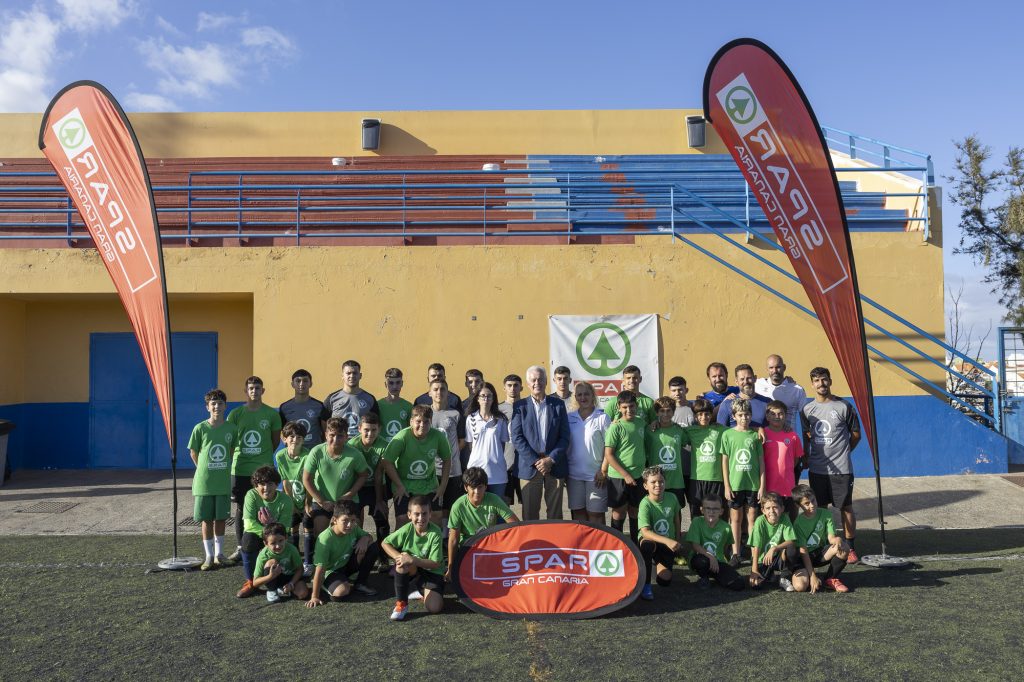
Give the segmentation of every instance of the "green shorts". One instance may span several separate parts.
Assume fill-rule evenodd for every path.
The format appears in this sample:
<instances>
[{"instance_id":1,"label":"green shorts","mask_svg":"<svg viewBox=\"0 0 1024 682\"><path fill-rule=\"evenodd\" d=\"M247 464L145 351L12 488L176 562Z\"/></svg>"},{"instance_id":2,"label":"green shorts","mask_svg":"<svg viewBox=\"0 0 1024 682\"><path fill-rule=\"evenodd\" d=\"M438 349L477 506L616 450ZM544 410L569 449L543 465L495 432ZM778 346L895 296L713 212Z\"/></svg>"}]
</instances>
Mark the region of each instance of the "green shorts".
<instances>
[{"instance_id":1,"label":"green shorts","mask_svg":"<svg viewBox=\"0 0 1024 682\"><path fill-rule=\"evenodd\" d=\"M201 495L195 496L195 500L193 518L197 521L205 521L226 520L230 515L230 495Z\"/></svg>"}]
</instances>

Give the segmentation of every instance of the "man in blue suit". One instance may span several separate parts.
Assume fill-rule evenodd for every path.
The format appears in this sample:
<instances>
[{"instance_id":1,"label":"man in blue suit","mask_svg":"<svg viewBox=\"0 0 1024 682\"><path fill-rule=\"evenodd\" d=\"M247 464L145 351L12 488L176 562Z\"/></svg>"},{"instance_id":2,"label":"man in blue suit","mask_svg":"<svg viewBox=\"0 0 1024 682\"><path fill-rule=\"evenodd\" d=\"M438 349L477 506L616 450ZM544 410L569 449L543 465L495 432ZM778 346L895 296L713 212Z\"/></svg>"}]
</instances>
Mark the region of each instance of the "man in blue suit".
<instances>
[{"instance_id":1,"label":"man in blue suit","mask_svg":"<svg viewBox=\"0 0 1024 682\"><path fill-rule=\"evenodd\" d=\"M526 383L531 395L514 403L510 429L512 442L516 451L516 467L521 484L523 507L522 520L539 520L541 496L545 500L547 519L562 519L563 493L568 472L569 428L565 403L556 396L545 395L547 379L545 368L532 365L526 372Z\"/></svg>"}]
</instances>

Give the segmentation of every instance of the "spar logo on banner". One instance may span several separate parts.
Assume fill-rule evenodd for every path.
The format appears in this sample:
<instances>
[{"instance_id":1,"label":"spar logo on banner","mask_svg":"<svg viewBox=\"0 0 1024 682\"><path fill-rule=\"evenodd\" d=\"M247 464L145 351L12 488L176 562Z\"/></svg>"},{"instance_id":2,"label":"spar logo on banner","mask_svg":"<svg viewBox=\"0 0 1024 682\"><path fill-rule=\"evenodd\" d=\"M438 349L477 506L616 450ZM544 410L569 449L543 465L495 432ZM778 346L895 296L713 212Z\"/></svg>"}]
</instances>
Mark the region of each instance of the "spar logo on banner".
<instances>
[{"instance_id":1,"label":"spar logo on banner","mask_svg":"<svg viewBox=\"0 0 1024 682\"><path fill-rule=\"evenodd\" d=\"M604 614L625 606L637 597L646 577L641 558L634 545L614 529L587 523L552 521L534 521L493 527L467 540L460 549L453 572L456 577L456 590L469 608L498 618L585 618Z\"/></svg>"},{"instance_id":2,"label":"spar logo on banner","mask_svg":"<svg viewBox=\"0 0 1024 682\"><path fill-rule=\"evenodd\" d=\"M639 366L644 380L641 385L641 391L648 386L648 393L658 393L660 384L660 359L658 354L657 315L576 316L549 316L549 348L551 375L555 367L562 365L569 367L574 381L584 380L594 385L599 400L603 403L620 392L622 371L629 365Z\"/></svg>"},{"instance_id":3,"label":"spar logo on banner","mask_svg":"<svg viewBox=\"0 0 1024 682\"><path fill-rule=\"evenodd\" d=\"M77 106L56 122L51 127L68 161L63 169L69 189L75 196L83 217L89 224L90 230L95 236L96 245L104 259L118 265L130 289L134 293L158 278L154 255L147 251L130 213L125 210L126 203L108 169L108 161L96 146L80 111Z\"/></svg>"},{"instance_id":4,"label":"spar logo on banner","mask_svg":"<svg viewBox=\"0 0 1024 682\"><path fill-rule=\"evenodd\" d=\"M759 197L769 220L780 234L781 242L793 260L803 260L821 293L825 294L849 278L849 273L817 207L784 142L767 117L757 96L743 72L715 94L742 142L734 148L740 163L750 176L752 189ZM812 251L822 252L812 258L808 257ZM827 254L826 261L818 260Z\"/></svg>"}]
</instances>

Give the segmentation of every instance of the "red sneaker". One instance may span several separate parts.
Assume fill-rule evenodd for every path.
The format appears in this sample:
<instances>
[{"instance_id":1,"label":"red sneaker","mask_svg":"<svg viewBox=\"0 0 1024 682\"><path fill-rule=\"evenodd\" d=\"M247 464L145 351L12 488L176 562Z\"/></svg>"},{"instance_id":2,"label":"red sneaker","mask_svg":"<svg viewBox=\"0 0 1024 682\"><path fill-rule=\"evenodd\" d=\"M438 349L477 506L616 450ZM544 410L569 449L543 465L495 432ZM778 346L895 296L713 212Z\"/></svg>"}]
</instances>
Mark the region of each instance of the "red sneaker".
<instances>
[{"instance_id":1,"label":"red sneaker","mask_svg":"<svg viewBox=\"0 0 1024 682\"><path fill-rule=\"evenodd\" d=\"M824 581L824 585L826 589L834 591L838 593L844 593L849 592L849 588L837 578L829 578Z\"/></svg>"},{"instance_id":2,"label":"red sneaker","mask_svg":"<svg viewBox=\"0 0 1024 682\"><path fill-rule=\"evenodd\" d=\"M258 591L258 590L253 584L251 580L246 580L242 587L236 594L236 598L246 598L254 596Z\"/></svg>"},{"instance_id":3,"label":"red sneaker","mask_svg":"<svg viewBox=\"0 0 1024 682\"><path fill-rule=\"evenodd\" d=\"M860 559L855 550L851 547L850 551L848 552L847 563L851 565L859 563Z\"/></svg>"}]
</instances>

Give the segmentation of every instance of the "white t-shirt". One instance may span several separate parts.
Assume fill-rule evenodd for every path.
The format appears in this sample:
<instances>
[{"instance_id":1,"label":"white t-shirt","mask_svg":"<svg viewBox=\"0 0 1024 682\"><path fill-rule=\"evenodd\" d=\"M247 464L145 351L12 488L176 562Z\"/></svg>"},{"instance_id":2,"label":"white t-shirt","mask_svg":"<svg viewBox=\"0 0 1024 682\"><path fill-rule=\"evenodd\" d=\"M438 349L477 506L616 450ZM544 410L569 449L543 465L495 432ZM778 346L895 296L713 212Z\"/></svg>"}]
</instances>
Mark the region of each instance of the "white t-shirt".
<instances>
[{"instance_id":1,"label":"white t-shirt","mask_svg":"<svg viewBox=\"0 0 1024 682\"><path fill-rule=\"evenodd\" d=\"M510 439L508 420L495 418L485 421L478 412L473 413L466 418L466 440L472 444L468 461L468 467L478 467L486 470L489 485L507 483L508 477L505 455L505 445Z\"/></svg>"},{"instance_id":2,"label":"white t-shirt","mask_svg":"<svg viewBox=\"0 0 1024 682\"><path fill-rule=\"evenodd\" d=\"M787 408L787 422L789 429L799 432L799 415L807 401L807 395L805 389L791 379L785 378L781 384L777 386L773 385L768 377L762 377L755 380L755 393L770 399L783 402Z\"/></svg>"},{"instance_id":3,"label":"white t-shirt","mask_svg":"<svg viewBox=\"0 0 1024 682\"><path fill-rule=\"evenodd\" d=\"M568 418L570 437L569 458L569 478L573 480L591 481L601 466L604 456L604 436L612 421L604 411L596 409L585 419L581 417L578 411L570 412Z\"/></svg>"}]
</instances>

